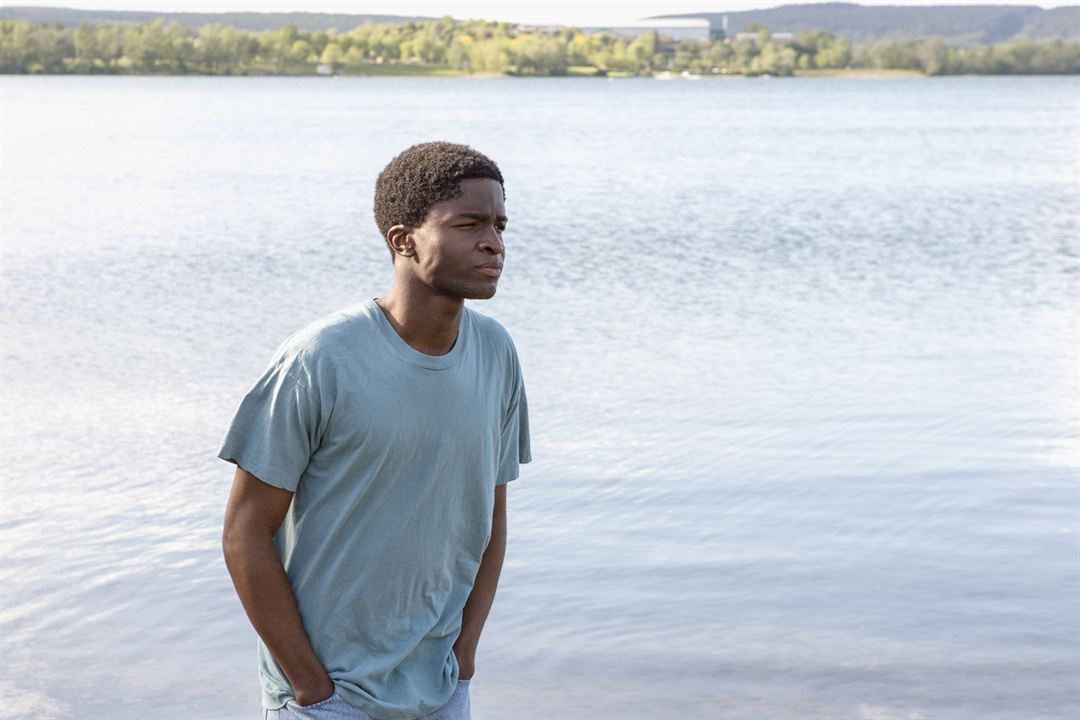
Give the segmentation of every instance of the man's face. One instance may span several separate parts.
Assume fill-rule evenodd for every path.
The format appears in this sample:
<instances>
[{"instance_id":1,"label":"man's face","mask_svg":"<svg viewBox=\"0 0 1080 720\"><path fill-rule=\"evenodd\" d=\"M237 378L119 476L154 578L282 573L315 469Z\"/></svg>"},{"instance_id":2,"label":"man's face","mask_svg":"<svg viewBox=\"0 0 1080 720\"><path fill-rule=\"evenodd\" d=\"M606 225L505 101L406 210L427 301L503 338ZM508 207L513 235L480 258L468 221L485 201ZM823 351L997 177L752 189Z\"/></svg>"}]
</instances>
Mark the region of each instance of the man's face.
<instances>
[{"instance_id":1,"label":"man's face","mask_svg":"<svg viewBox=\"0 0 1080 720\"><path fill-rule=\"evenodd\" d=\"M410 258L415 276L438 293L464 299L487 299L495 294L505 254L502 236L507 222L502 187L497 181L489 179L469 179L461 182L462 193L459 197L438 203L431 207L423 223L411 232L416 257Z\"/></svg>"}]
</instances>

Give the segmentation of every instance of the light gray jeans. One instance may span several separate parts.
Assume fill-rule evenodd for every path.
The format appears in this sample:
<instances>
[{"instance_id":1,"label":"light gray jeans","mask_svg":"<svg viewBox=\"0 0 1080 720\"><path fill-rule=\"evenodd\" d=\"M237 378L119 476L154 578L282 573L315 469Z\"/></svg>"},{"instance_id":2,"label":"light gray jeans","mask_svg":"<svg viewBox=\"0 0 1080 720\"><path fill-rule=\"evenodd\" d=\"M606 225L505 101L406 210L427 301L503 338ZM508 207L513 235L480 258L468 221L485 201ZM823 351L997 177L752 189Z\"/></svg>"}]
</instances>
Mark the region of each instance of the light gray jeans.
<instances>
[{"instance_id":1,"label":"light gray jeans","mask_svg":"<svg viewBox=\"0 0 1080 720\"><path fill-rule=\"evenodd\" d=\"M375 720L372 716L347 702L336 691L332 696L323 701L306 706L300 706L293 700L288 701L280 709L264 710L264 720ZM454 692L445 704L430 714L423 716L423 720L471 720L471 713L469 693L469 680L459 680Z\"/></svg>"}]
</instances>

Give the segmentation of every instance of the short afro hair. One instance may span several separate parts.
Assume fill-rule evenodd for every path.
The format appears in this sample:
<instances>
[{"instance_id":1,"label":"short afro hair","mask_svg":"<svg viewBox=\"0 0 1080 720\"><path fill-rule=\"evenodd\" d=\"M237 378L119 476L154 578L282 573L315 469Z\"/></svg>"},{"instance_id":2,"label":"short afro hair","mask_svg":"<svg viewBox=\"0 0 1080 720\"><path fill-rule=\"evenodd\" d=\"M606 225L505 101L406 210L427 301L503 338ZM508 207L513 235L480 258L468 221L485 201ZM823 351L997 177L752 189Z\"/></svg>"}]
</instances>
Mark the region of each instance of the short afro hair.
<instances>
[{"instance_id":1,"label":"short afro hair","mask_svg":"<svg viewBox=\"0 0 1080 720\"><path fill-rule=\"evenodd\" d=\"M440 202L458 197L462 194L460 183L467 179L492 179L504 186L503 176L495 162L481 153L465 145L446 142L428 142L409 147L391 160L378 176L375 187L374 206L375 220L384 241L390 228L399 224L415 227L422 225L431 207Z\"/></svg>"}]
</instances>

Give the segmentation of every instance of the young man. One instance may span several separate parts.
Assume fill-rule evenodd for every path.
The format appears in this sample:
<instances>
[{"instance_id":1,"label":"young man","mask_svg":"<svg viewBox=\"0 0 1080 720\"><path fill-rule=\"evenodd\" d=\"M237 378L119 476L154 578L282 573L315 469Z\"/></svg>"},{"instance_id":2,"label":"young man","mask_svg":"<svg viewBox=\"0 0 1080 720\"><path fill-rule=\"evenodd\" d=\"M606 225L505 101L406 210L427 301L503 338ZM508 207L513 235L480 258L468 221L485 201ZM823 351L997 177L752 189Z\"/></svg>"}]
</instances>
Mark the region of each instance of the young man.
<instances>
[{"instance_id":1,"label":"young man","mask_svg":"<svg viewBox=\"0 0 1080 720\"><path fill-rule=\"evenodd\" d=\"M468 687L479 637L494 597L504 555L506 530L506 485L530 459L526 397L516 352L508 334L497 322L465 307L463 300L489 298L495 293L505 254L502 235L507 223L502 175L492 160L466 146L437 142L412 146L393 159L377 178L374 215L394 261L390 291L319 320L289 337L241 403L218 456L237 465L224 523L223 550L237 593L260 639L258 651L263 704L268 718L457 719L469 717Z\"/></svg>"}]
</instances>

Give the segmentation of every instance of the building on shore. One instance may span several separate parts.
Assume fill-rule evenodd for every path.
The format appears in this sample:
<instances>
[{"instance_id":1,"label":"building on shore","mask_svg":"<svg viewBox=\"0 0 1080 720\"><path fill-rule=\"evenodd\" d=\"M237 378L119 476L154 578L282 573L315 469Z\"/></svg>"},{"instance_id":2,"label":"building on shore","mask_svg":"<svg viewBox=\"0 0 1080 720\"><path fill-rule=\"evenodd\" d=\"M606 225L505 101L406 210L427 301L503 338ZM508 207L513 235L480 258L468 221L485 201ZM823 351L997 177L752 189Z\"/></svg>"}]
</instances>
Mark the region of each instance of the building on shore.
<instances>
[{"instance_id":1,"label":"building on shore","mask_svg":"<svg viewBox=\"0 0 1080 720\"><path fill-rule=\"evenodd\" d=\"M759 38L758 32L747 32L729 33L728 15L723 15L719 24L715 25L707 18L646 19L617 25L585 27L579 28L582 32L592 35L607 34L632 39L644 33L655 32L660 39L662 47L669 49L681 41L706 42L724 42L729 43L735 40L746 40L757 42ZM515 29L519 35L533 34L556 35L567 28L560 26L517 25ZM781 44L793 42L796 35L790 32L773 32L770 36L771 42Z\"/></svg>"},{"instance_id":2,"label":"building on shore","mask_svg":"<svg viewBox=\"0 0 1080 720\"><path fill-rule=\"evenodd\" d=\"M666 34L674 40L691 39L702 41L722 42L729 43L735 40L749 40L757 43L758 37L758 32L745 32L731 33L729 29L729 20L726 14L721 16L719 24L715 25L708 18L648 19L640 21L643 27L654 29L660 34ZM772 32L770 38L771 42L782 44L793 42L795 38L794 32ZM665 33L660 27L660 23L672 23L671 27L677 30L681 27L687 28L687 33L676 35L669 31Z\"/></svg>"},{"instance_id":3,"label":"building on shore","mask_svg":"<svg viewBox=\"0 0 1080 720\"><path fill-rule=\"evenodd\" d=\"M586 34L604 34L617 35L630 38L649 32L656 32L658 36L669 38L674 41L687 40L702 42L707 42L711 40L711 23L705 18L687 18L685 19L649 19L612 26L580 28Z\"/></svg>"}]
</instances>

